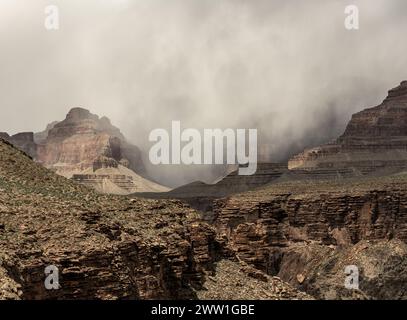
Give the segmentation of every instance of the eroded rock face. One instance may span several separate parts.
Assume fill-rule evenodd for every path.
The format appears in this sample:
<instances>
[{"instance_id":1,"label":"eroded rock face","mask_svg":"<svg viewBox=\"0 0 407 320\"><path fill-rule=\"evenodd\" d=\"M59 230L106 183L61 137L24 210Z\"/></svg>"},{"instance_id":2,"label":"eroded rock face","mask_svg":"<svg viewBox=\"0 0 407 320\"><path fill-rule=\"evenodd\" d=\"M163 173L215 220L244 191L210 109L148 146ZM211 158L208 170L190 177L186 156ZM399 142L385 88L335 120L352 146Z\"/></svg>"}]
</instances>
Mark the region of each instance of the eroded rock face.
<instances>
[{"instance_id":1,"label":"eroded rock face","mask_svg":"<svg viewBox=\"0 0 407 320\"><path fill-rule=\"evenodd\" d=\"M240 259L271 275L276 275L304 290L321 298L352 298L354 293L343 288L344 272L339 266L360 265L361 277L365 280L363 289L366 296L378 298L400 298L407 299L403 286L407 286L406 266L396 262L407 258L406 244L407 238L407 175L376 179L370 178L356 183L347 181L337 182L320 181L316 182L292 182L273 185L267 188L234 196L230 198L216 201L214 205L215 215L215 224L219 236ZM368 271L367 266L376 264L372 260L381 255L379 251L387 247L388 252L382 266ZM365 256L357 255L360 244L371 241L376 243ZM330 261L339 265L334 271L324 267ZM328 284L334 282L339 289L334 291ZM380 290L376 290L372 283L382 283ZM335 255L335 261L326 259ZM392 286L396 282L401 282L400 286ZM314 270L326 270L319 274Z\"/></svg>"},{"instance_id":2,"label":"eroded rock face","mask_svg":"<svg viewBox=\"0 0 407 320\"><path fill-rule=\"evenodd\" d=\"M241 271L239 263L228 253L224 252L223 244L216 239L215 229L199 220L199 215L187 205L175 200L160 201L136 199L111 195L102 195L62 177L35 163L20 151L0 139L0 299L169 299L224 298L237 299L249 296L255 299L304 299L309 297L282 281L269 277L262 281L255 281L247 272ZM226 292L218 290L217 286L205 285L209 277L215 277L220 282L237 281L242 284L249 283L243 290ZM46 266L58 267L60 289L47 291L44 284ZM236 274L229 274L227 270L239 270ZM231 258L225 263L221 261Z\"/></svg>"},{"instance_id":3,"label":"eroded rock face","mask_svg":"<svg viewBox=\"0 0 407 320\"><path fill-rule=\"evenodd\" d=\"M68 113L65 120L49 124L45 131L36 134L30 133L23 133L10 137L6 134L2 134L4 138L34 158L37 162L61 175L92 187L103 193L128 194L138 192L160 192L168 189L143 177L144 167L141 158L140 150L135 146L128 143L119 129L113 126L108 118L104 117L100 118L83 108L73 108Z\"/></svg>"},{"instance_id":4,"label":"eroded rock face","mask_svg":"<svg viewBox=\"0 0 407 320\"><path fill-rule=\"evenodd\" d=\"M88 110L80 108L74 108L69 111L65 120L55 124L48 131L47 137L39 146L37 161L49 168L54 169L59 173L68 176L75 170L83 170L84 168L93 167L93 163L101 156L107 157L118 161L122 160L123 156L121 151L122 145L127 144L124 137L120 132L120 130L111 125L109 120L106 118L99 119L98 115L91 114ZM132 163L133 167L142 166L141 160L137 163Z\"/></svg>"},{"instance_id":5,"label":"eroded rock face","mask_svg":"<svg viewBox=\"0 0 407 320\"><path fill-rule=\"evenodd\" d=\"M289 162L289 169L307 169L311 170L325 168L325 169L352 168L362 174L366 174L377 171L396 171L407 167L407 81L404 81L397 87L389 91L388 97L379 106L362 111L358 113L354 114L343 135L334 142L329 144L307 150L300 154L292 158Z\"/></svg>"}]
</instances>

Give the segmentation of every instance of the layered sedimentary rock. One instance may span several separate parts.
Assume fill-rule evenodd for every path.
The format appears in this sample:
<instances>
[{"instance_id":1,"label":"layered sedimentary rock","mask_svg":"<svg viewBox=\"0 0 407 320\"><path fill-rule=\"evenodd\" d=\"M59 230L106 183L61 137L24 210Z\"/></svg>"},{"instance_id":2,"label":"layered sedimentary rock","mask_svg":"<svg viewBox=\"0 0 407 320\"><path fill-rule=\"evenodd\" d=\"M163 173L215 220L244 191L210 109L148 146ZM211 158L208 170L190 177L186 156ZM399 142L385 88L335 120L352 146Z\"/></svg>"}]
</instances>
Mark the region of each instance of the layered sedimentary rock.
<instances>
[{"instance_id":1,"label":"layered sedimentary rock","mask_svg":"<svg viewBox=\"0 0 407 320\"><path fill-rule=\"evenodd\" d=\"M139 150L136 146L129 144L119 129L113 126L108 118L104 117L100 118L83 108L73 108L68 113L65 120L49 124L45 131L36 134L30 133L23 133L10 137L6 133L2 136L14 145L28 154L41 164L59 174L85 184L103 193L128 194L138 192L158 192L167 191L168 189L143 177L144 169Z\"/></svg>"},{"instance_id":2,"label":"layered sedimentary rock","mask_svg":"<svg viewBox=\"0 0 407 320\"><path fill-rule=\"evenodd\" d=\"M251 279L255 273L243 268L230 253L226 254L222 243L216 240L216 233L213 227L199 221L197 213L179 201L170 200L160 201L133 199L111 195L101 195L52 172L34 162L20 151L0 139L0 299L164 299L197 298L201 296L208 298L243 298L247 295L261 299L272 299L307 298L307 296L281 280L269 277L260 283ZM253 286L241 292L217 292L211 284L205 285L212 277L219 281L249 283ZM45 289L45 269L49 266L56 266L59 276L59 289L51 290ZM234 275L224 272L225 258L228 269L240 270Z\"/></svg>"},{"instance_id":3,"label":"layered sedimentary rock","mask_svg":"<svg viewBox=\"0 0 407 320\"><path fill-rule=\"evenodd\" d=\"M92 114L87 110L80 108L74 108L67 114L66 119L53 125L48 131L46 138L39 139L41 143L38 148L38 152L37 161L47 167L55 170L60 174L70 177L73 172L92 167L94 163L101 155L117 161L122 161L127 160L122 151L123 147L127 144L124 137L117 128L111 125L109 120L105 117L100 119L97 115ZM136 161L128 165L134 168L142 165L139 158L139 152L137 149Z\"/></svg>"},{"instance_id":4,"label":"layered sedimentary rock","mask_svg":"<svg viewBox=\"0 0 407 320\"><path fill-rule=\"evenodd\" d=\"M213 185L196 183L176 189L166 195L185 200L202 210L201 217L217 229L217 239L241 261L264 273L278 277L319 298L330 299L364 299L369 298L406 299L407 275L407 178L406 170L407 129L407 82L403 82L399 87L390 91L387 99L379 106L354 115L345 132L337 141L305 152L290 161L289 166L260 163L258 173L250 177L240 177L235 172ZM360 273L360 290L350 290L345 287L345 266L357 266Z\"/></svg>"},{"instance_id":5,"label":"layered sedimentary rock","mask_svg":"<svg viewBox=\"0 0 407 320\"><path fill-rule=\"evenodd\" d=\"M332 170L344 168L352 168L356 173L363 174L368 174L374 172L389 172L401 170L407 167L407 81L403 81L399 86L389 91L388 97L379 106L362 111L353 115L343 135L335 141L329 144L307 150L300 154L292 158L289 162L289 169L305 169L309 170L320 169L328 169Z\"/></svg>"},{"instance_id":6,"label":"layered sedimentary rock","mask_svg":"<svg viewBox=\"0 0 407 320\"><path fill-rule=\"evenodd\" d=\"M160 193L167 190L167 189L140 176L130 169L128 167L128 161L123 159L119 162L115 159L104 156L99 156L93 163L92 167L85 168L79 173L74 173L71 178L75 181L93 188L102 193L106 193L127 195L133 193L148 192Z\"/></svg>"},{"instance_id":7,"label":"layered sedimentary rock","mask_svg":"<svg viewBox=\"0 0 407 320\"><path fill-rule=\"evenodd\" d=\"M407 299L404 289L407 285L407 252L406 248L407 236L407 175L398 175L379 179L371 178L357 182L344 181L340 182L314 181L288 182L216 201L214 207L214 224L218 231L218 235L240 259L271 275L277 275L304 290L323 298L352 298L355 293L344 288L344 268L347 264L360 266L362 297ZM381 255L383 259L380 265L374 263ZM362 247L367 250L365 255L359 253ZM380 290L374 287L374 283L381 284ZM314 270L326 270L319 273ZM392 285L398 281L397 287ZM380 253L387 250L386 254Z\"/></svg>"},{"instance_id":8,"label":"layered sedimentary rock","mask_svg":"<svg viewBox=\"0 0 407 320\"><path fill-rule=\"evenodd\" d=\"M354 114L343 135L333 142L307 150L289 160L288 165L267 163L271 150L270 146L262 144L259 148L259 160L257 172L251 176L240 176L233 172L215 184L209 185L198 182L173 190L172 195L178 198L195 196L220 197L243 191L251 190L263 185L285 180L317 180L321 179L330 180L358 177L365 175L384 175L402 171L407 169L407 81L403 81L399 86L389 91L388 96L379 106Z\"/></svg>"}]
</instances>

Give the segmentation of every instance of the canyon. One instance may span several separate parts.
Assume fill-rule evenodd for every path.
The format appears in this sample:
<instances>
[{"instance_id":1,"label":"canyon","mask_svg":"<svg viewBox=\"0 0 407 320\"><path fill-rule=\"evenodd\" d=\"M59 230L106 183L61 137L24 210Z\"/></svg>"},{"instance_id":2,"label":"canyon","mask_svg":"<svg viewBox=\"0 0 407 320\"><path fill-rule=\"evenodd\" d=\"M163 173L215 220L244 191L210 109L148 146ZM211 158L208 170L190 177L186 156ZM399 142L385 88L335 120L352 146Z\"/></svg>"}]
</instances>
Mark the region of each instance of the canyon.
<instances>
[{"instance_id":1,"label":"canyon","mask_svg":"<svg viewBox=\"0 0 407 320\"><path fill-rule=\"evenodd\" d=\"M0 299L199 299L310 299L311 297L299 291L277 277L256 278L256 272L225 250L223 244L217 241L215 229L201 221L197 212L178 200L149 200L101 194L53 172L34 162L27 155L0 138ZM51 265L56 266L60 273L59 278L60 290L46 290L44 283L44 269ZM231 290L223 291L218 287L227 282Z\"/></svg>"},{"instance_id":2,"label":"canyon","mask_svg":"<svg viewBox=\"0 0 407 320\"><path fill-rule=\"evenodd\" d=\"M202 220L215 227L218 239L242 261L267 275L280 277L298 289L320 299L406 299L407 271L407 156L407 82L402 82L399 86L389 91L388 97L379 106L361 111L353 116L343 135L334 142L307 150L284 163L278 164L259 162L257 171L253 176L241 177L234 171L213 185L196 182L160 195L147 194L143 196L157 198L175 198L188 203L199 211ZM359 268L361 280L359 290L349 290L344 287L344 269L352 264Z\"/></svg>"},{"instance_id":3,"label":"canyon","mask_svg":"<svg viewBox=\"0 0 407 320\"><path fill-rule=\"evenodd\" d=\"M242 260L268 274L277 276L306 292L323 299L340 299L351 298L357 295L361 298L387 299L396 297L406 299L405 289L407 285L407 187L407 173L383 178L369 178L346 181L295 181L276 184L262 189L236 195L215 201L213 207L212 224L216 226L218 237L223 238L228 247ZM348 265L356 265L361 273L360 292L344 289L344 268Z\"/></svg>"},{"instance_id":4,"label":"canyon","mask_svg":"<svg viewBox=\"0 0 407 320\"><path fill-rule=\"evenodd\" d=\"M43 134L1 135L0 144L0 299L403 299L407 299L407 82L401 82L379 106L361 111L353 116L343 135L331 143L307 150L282 164L259 162L257 172L251 176L238 176L238 167L230 167L228 175L212 184L195 182L167 192L133 192L129 189L121 195L105 194L103 184L110 183L125 191L131 169L143 172L134 146L127 145L123 137L110 124L84 109L72 109L64 121L50 125ZM56 265L61 273L59 290L46 290L44 286L44 267ZM347 266L357 266L359 273L359 287L350 289L344 286Z\"/></svg>"}]
</instances>

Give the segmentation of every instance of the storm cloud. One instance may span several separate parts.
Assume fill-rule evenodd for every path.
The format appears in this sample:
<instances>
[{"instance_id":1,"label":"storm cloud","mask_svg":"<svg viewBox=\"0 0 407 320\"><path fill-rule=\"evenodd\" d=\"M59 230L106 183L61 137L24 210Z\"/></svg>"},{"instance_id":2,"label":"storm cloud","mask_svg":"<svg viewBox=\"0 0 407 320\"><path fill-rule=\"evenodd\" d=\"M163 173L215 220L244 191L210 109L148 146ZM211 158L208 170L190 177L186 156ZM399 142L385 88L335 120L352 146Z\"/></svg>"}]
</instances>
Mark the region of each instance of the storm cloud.
<instances>
[{"instance_id":1,"label":"storm cloud","mask_svg":"<svg viewBox=\"0 0 407 320\"><path fill-rule=\"evenodd\" d=\"M180 120L184 128L258 128L261 144L269 144L273 161L284 161L289 155L309 146L331 140L342 132L352 113L380 103L390 89L406 78L407 62L406 56L407 2L403 0L310 1L278 0L58 0L0 0L0 130L12 133L23 131L42 131L49 122L62 119L71 107L82 106L97 114L109 117L133 143L145 150L149 148L148 133L155 128L169 128L172 120ZM207 177L208 168L181 170L149 167L150 174L158 180L175 185ZM358 5L360 12L360 29L351 31L344 27L345 7L350 4ZM52 32L44 28L45 10L46 5L58 5L60 17L60 29Z\"/></svg>"}]
</instances>

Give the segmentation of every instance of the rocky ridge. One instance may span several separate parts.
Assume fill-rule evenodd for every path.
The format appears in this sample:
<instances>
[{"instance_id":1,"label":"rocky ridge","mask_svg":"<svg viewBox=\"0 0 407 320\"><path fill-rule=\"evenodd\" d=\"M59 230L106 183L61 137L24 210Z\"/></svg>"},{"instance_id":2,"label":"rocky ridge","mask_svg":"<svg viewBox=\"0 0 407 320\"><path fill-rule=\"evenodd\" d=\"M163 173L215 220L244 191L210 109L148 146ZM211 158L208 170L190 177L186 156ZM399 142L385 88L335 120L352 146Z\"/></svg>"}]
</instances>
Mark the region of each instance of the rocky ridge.
<instances>
[{"instance_id":1,"label":"rocky ridge","mask_svg":"<svg viewBox=\"0 0 407 320\"><path fill-rule=\"evenodd\" d=\"M101 195L58 175L35 163L23 153L4 141L0 141L0 299L192 299L204 294L205 298L220 297L211 286L204 287L210 277L220 277L224 282L229 275L217 270L216 264L230 258L226 263L229 267L242 269L234 278L242 282L258 283L250 280L252 273L243 270L239 263L232 253L224 252L223 244L217 241L214 228L199 221L199 215L193 209L177 200L158 201L154 200L130 199L112 195ZM271 278L266 280L270 287L256 291L256 286L246 290L246 294L250 294L255 298L266 299L310 298L282 281ZM61 287L57 290L46 290L44 286L44 269L51 264L58 267ZM231 296L237 299L245 296L237 293Z\"/></svg>"},{"instance_id":2,"label":"rocky ridge","mask_svg":"<svg viewBox=\"0 0 407 320\"><path fill-rule=\"evenodd\" d=\"M217 234L240 259L270 275L278 276L305 291L324 299L365 298L407 298L404 288L407 287L407 253L406 249L407 233L407 173L378 179L372 178L337 181L295 181L276 184L260 189L218 200L214 204L213 223L217 230ZM345 265L356 265L360 267L363 279L359 293L344 288L344 269Z\"/></svg>"},{"instance_id":3,"label":"rocky ridge","mask_svg":"<svg viewBox=\"0 0 407 320\"><path fill-rule=\"evenodd\" d=\"M351 169L362 175L377 172L392 172L401 171L407 168L407 81L403 81L399 86L389 91L387 98L379 106L361 111L353 115L343 135L334 142L307 150L289 160L289 169L305 169L309 170L322 169L332 170L344 168Z\"/></svg>"}]
</instances>

